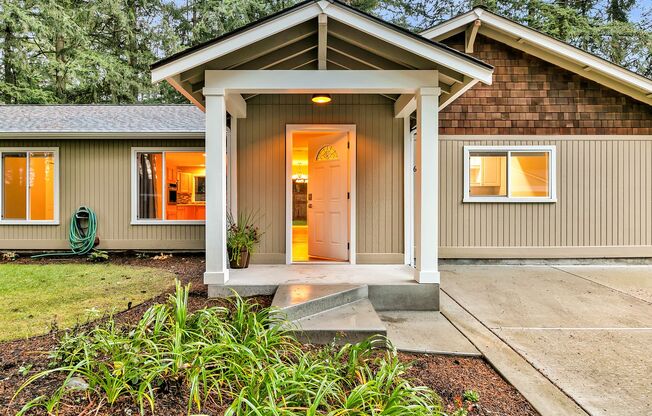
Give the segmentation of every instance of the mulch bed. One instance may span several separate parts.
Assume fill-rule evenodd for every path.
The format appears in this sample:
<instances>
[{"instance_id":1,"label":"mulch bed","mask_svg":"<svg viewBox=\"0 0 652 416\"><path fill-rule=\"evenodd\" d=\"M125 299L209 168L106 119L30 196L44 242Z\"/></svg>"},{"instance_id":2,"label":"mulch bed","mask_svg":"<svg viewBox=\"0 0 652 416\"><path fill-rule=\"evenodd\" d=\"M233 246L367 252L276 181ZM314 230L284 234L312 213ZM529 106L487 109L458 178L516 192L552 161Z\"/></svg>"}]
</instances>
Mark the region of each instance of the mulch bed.
<instances>
[{"instance_id":1,"label":"mulch bed","mask_svg":"<svg viewBox=\"0 0 652 416\"><path fill-rule=\"evenodd\" d=\"M519 392L507 382L482 358L457 357L437 355L399 353L401 359L413 363L408 376L436 391L441 397L446 407L453 406L466 389L476 390L480 396L480 405L470 410L469 415L534 415L538 414ZM27 400L52 391L57 386L56 379L50 378L46 381L32 385L13 402L12 398L15 392L29 376L46 369L48 365L48 352L55 346L60 333L52 333L47 335L2 343L0 347L0 415L14 415ZM218 299L208 299L203 281L204 262L202 254L177 254L163 260L136 257L133 253L111 253L110 263L116 264L153 267L159 267L175 273L184 284L191 284L189 306L192 311L210 306L223 305L225 301ZM60 410L59 415L137 415L140 411L130 402L121 402L109 408L96 403L90 405L85 400L76 405L71 399ZM187 394L182 386L158 399L156 403L157 415L187 415ZM168 292L114 316L119 324L127 325L137 322L145 310L153 304L167 300ZM84 259L51 259L33 260L22 256L16 263L41 263L84 262ZM221 415L223 411L217 404L208 405L201 413L211 415ZM271 296L261 296L254 299L262 306L271 305ZM29 366L28 375L22 371Z\"/></svg>"}]
</instances>

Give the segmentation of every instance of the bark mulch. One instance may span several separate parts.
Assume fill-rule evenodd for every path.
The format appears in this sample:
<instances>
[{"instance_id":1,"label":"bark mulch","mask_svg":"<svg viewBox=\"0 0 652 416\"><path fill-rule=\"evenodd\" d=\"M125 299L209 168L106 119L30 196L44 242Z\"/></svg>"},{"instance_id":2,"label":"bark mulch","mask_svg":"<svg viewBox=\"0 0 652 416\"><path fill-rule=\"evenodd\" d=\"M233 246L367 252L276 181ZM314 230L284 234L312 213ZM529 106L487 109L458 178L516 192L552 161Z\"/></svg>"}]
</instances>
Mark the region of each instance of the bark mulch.
<instances>
[{"instance_id":1,"label":"bark mulch","mask_svg":"<svg viewBox=\"0 0 652 416\"><path fill-rule=\"evenodd\" d=\"M537 413L519 392L505 380L482 358L457 357L437 355L399 353L401 359L413 363L408 375L437 392L449 410L456 404L466 390L473 390L479 393L480 403L470 409L469 415L537 415ZM33 338L0 343L0 415L14 415L27 400L52 391L62 382L53 377L30 386L14 401L11 400L15 392L31 375L48 368L48 352L54 348L61 331ZM178 254L159 260L137 257L132 253L112 254L109 262L118 264L164 268L177 274L182 283L192 285L188 304L192 311L210 306L223 305L223 300L207 298L206 288L202 281L204 266L203 256L195 254ZM112 408L97 402L89 403L85 400L67 400L58 413L63 416L82 415L137 415L140 411L129 401L118 402ZM169 391L156 400L156 415L187 415L187 393L183 386L171 386ZM148 301L115 315L116 322L125 326L137 322L145 310L153 304L165 301L170 293L164 293ZM20 257L18 263L39 263L84 262L84 259L50 259L36 260ZM201 413L209 415L220 415L225 410L215 403L208 403ZM272 297L262 296L254 299L262 306L270 306ZM87 326L96 324L87 322Z\"/></svg>"}]
</instances>

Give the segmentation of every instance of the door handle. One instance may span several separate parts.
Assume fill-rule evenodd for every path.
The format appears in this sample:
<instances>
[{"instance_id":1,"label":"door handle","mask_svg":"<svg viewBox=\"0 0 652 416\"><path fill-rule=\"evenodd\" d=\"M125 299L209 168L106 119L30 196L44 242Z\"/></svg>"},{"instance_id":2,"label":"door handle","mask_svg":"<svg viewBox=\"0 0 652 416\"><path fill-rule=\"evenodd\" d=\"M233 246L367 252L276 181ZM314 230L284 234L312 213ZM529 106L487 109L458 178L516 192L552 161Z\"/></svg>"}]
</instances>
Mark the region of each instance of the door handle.
<instances>
[{"instance_id":1,"label":"door handle","mask_svg":"<svg viewBox=\"0 0 652 416\"><path fill-rule=\"evenodd\" d=\"M310 202L308 205L308 208L312 208L312 204Z\"/></svg>"}]
</instances>

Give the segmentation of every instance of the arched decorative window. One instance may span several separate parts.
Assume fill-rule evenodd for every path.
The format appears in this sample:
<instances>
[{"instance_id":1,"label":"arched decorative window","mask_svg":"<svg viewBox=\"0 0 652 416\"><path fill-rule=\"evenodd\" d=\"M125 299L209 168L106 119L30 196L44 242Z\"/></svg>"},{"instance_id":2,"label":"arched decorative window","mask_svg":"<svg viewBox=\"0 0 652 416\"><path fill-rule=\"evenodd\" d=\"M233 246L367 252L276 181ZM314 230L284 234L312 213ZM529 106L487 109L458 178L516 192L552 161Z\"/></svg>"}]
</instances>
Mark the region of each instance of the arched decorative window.
<instances>
[{"instance_id":1,"label":"arched decorative window","mask_svg":"<svg viewBox=\"0 0 652 416\"><path fill-rule=\"evenodd\" d=\"M316 160L319 161L325 161L338 160L338 155L336 149L331 145L324 145L317 153Z\"/></svg>"}]
</instances>

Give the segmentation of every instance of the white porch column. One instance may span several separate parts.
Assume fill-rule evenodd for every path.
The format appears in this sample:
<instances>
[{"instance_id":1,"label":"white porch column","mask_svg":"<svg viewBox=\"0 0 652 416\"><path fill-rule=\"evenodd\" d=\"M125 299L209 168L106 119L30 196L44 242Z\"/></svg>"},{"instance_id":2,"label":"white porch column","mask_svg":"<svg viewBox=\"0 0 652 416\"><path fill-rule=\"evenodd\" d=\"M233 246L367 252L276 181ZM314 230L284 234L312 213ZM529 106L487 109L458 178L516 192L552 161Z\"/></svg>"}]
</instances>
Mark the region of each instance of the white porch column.
<instances>
[{"instance_id":1,"label":"white porch column","mask_svg":"<svg viewBox=\"0 0 652 416\"><path fill-rule=\"evenodd\" d=\"M415 161L416 167L414 194L415 199L414 212L416 259L415 280L420 283L440 283L440 278L438 268L438 189L439 184L438 171L439 167L438 152L438 100L440 92L440 88L420 88L417 92L417 135Z\"/></svg>"},{"instance_id":2,"label":"white porch column","mask_svg":"<svg viewBox=\"0 0 652 416\"><path fill-rule=\"evenodd\" d=\"M227 116L224 90L212 88L204 89L206 116L205 150L206 156L206 223L205 230L206 270L204 274L204 283L210 285L224 285L228 280L226 245L226 211L227 207L226 192L226 126Z\"/></svg>"},{"instance_id":3,"label":"white porch column","mask_svg":"<svg viewBox=\"0 0 652 416\"><path fill-rule=\"evenodd\" d=\"M413 147L414 149L412 134L410 127L410 114L407 114L403 119L404 151L404 253L405 251L404 263L410 266L414 266L414 197L414 156Z\"/></svg>"},{"instance_id":4,"label":"white porch column","mask_svg":"<svg viewBox=\"0 0 652 416\"><path fill-rule=\"evenodd\" d=\"M228 199L230 203L229 210L236 219L238 215L237 200L237 150L238 120L236 116L231 115L230 134L230 140L228 144L228 150L229 158L228 162L229 184L229 192Z\"/></svg>"}]
</instances>

